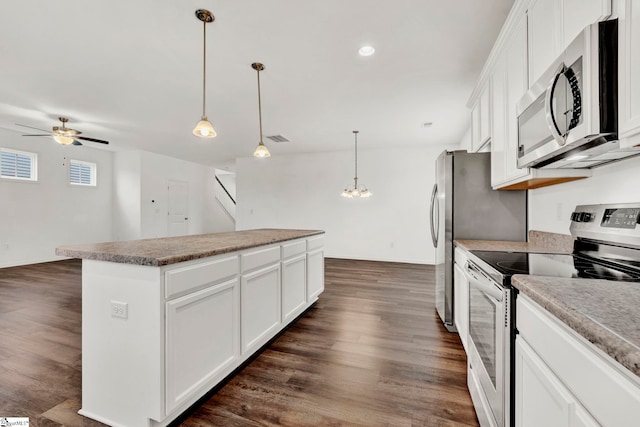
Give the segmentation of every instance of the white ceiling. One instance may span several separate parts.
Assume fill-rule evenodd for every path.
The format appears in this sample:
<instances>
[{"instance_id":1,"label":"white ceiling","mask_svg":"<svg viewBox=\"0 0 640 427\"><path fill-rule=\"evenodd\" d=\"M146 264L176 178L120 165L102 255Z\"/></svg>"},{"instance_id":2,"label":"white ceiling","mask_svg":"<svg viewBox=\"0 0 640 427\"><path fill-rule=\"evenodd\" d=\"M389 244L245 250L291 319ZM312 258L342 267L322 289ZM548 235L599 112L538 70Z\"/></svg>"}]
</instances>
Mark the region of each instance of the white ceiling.
<instances>
[{"instance_id":1,"label":"white ceiling","mask_svg":"<svg viewBox=\"0 0 640 427\"><path fill-rule=\"evenodd\" d=\"M71 118L69 126L83 131L85 136L109 140L114 150L141 149L211 165L231 164L236 157L250 156L259 140L256 73L249 64L258 61L266 64L261 76L264 135L283 134L293 142L277 144L265 138L272 155L352 149L354 128L360 131L358 148L404 147L458 142L470 124L466 103L513 0L199 0L55 0L1 0L0 13L0 129L23 133L16 123L49 129L61 114ZM213 139L198 139L190 133L202 114L202 24L193 14L197 8L208 8L217 19L207 26L207 114L219 135ZM356 51L364 44L372 44L377 51L372 57L360 57ZM423 122L434 122L431 128L422 128Z\"/></svg>"}]
</instances>

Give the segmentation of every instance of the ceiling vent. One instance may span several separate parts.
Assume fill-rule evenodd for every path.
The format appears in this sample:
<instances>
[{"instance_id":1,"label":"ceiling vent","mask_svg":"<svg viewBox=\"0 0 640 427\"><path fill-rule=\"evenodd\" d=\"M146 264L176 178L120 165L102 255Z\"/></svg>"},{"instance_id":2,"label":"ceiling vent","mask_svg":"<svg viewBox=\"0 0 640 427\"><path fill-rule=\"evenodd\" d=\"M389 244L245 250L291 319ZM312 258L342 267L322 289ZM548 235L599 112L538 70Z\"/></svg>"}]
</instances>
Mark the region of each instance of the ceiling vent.
<instances>
[{"instance_id":1,"label":"ceiling vent","mask_svg":"<svg viewBox=\"0 0 640 427\"><path fill-rule=\"evenodd\" d=\"M280 134L280 135L265 136L267 138L277 143L287 142L291 142L291 140Z\"/></svg>"}]
</instances>

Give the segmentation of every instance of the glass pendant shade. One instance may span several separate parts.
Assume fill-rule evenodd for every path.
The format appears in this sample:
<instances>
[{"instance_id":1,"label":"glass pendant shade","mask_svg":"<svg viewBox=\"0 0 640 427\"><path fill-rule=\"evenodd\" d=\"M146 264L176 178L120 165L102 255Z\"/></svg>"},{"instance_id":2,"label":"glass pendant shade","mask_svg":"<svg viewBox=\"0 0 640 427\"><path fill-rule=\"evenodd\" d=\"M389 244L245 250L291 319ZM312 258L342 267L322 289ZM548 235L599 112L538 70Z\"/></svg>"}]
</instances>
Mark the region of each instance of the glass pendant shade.
<instances>
[{"instance_id":1,"label":"glass pendant shade","mask_svg":"<svg viewBox=\"0 0 640 427\"><path fill-rule=\"evenodd\" d=\"M205 138L214 138L217 134L212 125L208 120L206 116L200 120L195 128L194 127L193 133L195 136Z\"/></svg>"},{"instance_id":2,"label":"glass pendant shade","mask_svg":"<svg viewBox=\"0 0 640 427\"><path fill-rule=\"evenodd\" d=\"M265 146L263 142L260 142L257 147L253 154L254 157L263 158L270 157L270 153L266 146Z\"/></svg>"},{"instance_id":3,"label":"glass pendant shade","mask_svg":"<svg viewBox=\"0 0 640 427\"><path fill-rule=\"evenodd\" d=\"M56 142L62 145L69 145L73 143L74 142L74 138L62 135L54 135L53 138Z\"/></svg>"}]
</instances>

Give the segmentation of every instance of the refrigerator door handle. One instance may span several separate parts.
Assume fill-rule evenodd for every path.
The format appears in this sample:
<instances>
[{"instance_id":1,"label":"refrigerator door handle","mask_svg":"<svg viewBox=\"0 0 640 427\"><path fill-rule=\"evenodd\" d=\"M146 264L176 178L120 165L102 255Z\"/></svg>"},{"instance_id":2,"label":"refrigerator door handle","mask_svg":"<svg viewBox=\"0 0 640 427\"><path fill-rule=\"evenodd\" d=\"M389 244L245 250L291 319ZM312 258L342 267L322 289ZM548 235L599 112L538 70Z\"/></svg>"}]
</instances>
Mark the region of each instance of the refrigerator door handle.
<instances>
[{"instance_id":1,"label":"refrigerator door handle","mask_svg":"<svg viewBox=\"0 0 640 427\"><path fill-rule=\"evenodd\" d=\"M430 210L430 227L433 244L437 249L438 243L438 234L439 230L436 230L436 223L434 220L434 216L439 213L439 202L437 197L438 189L437 183L434 185L431 197ZM438 228L439 226L439 217L438 219Z\"/></svg>"}]
</instances>

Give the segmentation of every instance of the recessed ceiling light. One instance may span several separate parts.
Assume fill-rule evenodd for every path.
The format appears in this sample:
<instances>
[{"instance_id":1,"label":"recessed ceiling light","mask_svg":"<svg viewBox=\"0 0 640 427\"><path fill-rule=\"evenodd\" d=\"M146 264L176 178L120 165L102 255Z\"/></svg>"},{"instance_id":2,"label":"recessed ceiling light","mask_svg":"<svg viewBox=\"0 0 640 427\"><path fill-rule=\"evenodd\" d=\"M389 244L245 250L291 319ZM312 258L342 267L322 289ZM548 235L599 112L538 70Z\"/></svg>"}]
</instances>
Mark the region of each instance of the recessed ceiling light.
<instances>
[{"instance_id":1,"label":"recessed ceiling light","mask_svg":"<svg viewBox=\"0 0 640 427\"><path fill-rule=\"evenodd\" d=\"M362 56L370 56L374 54L375 52L375 48L371 46L367 45L363 46L358 50L358 53Z\"/></svg>"}]
</instances>

